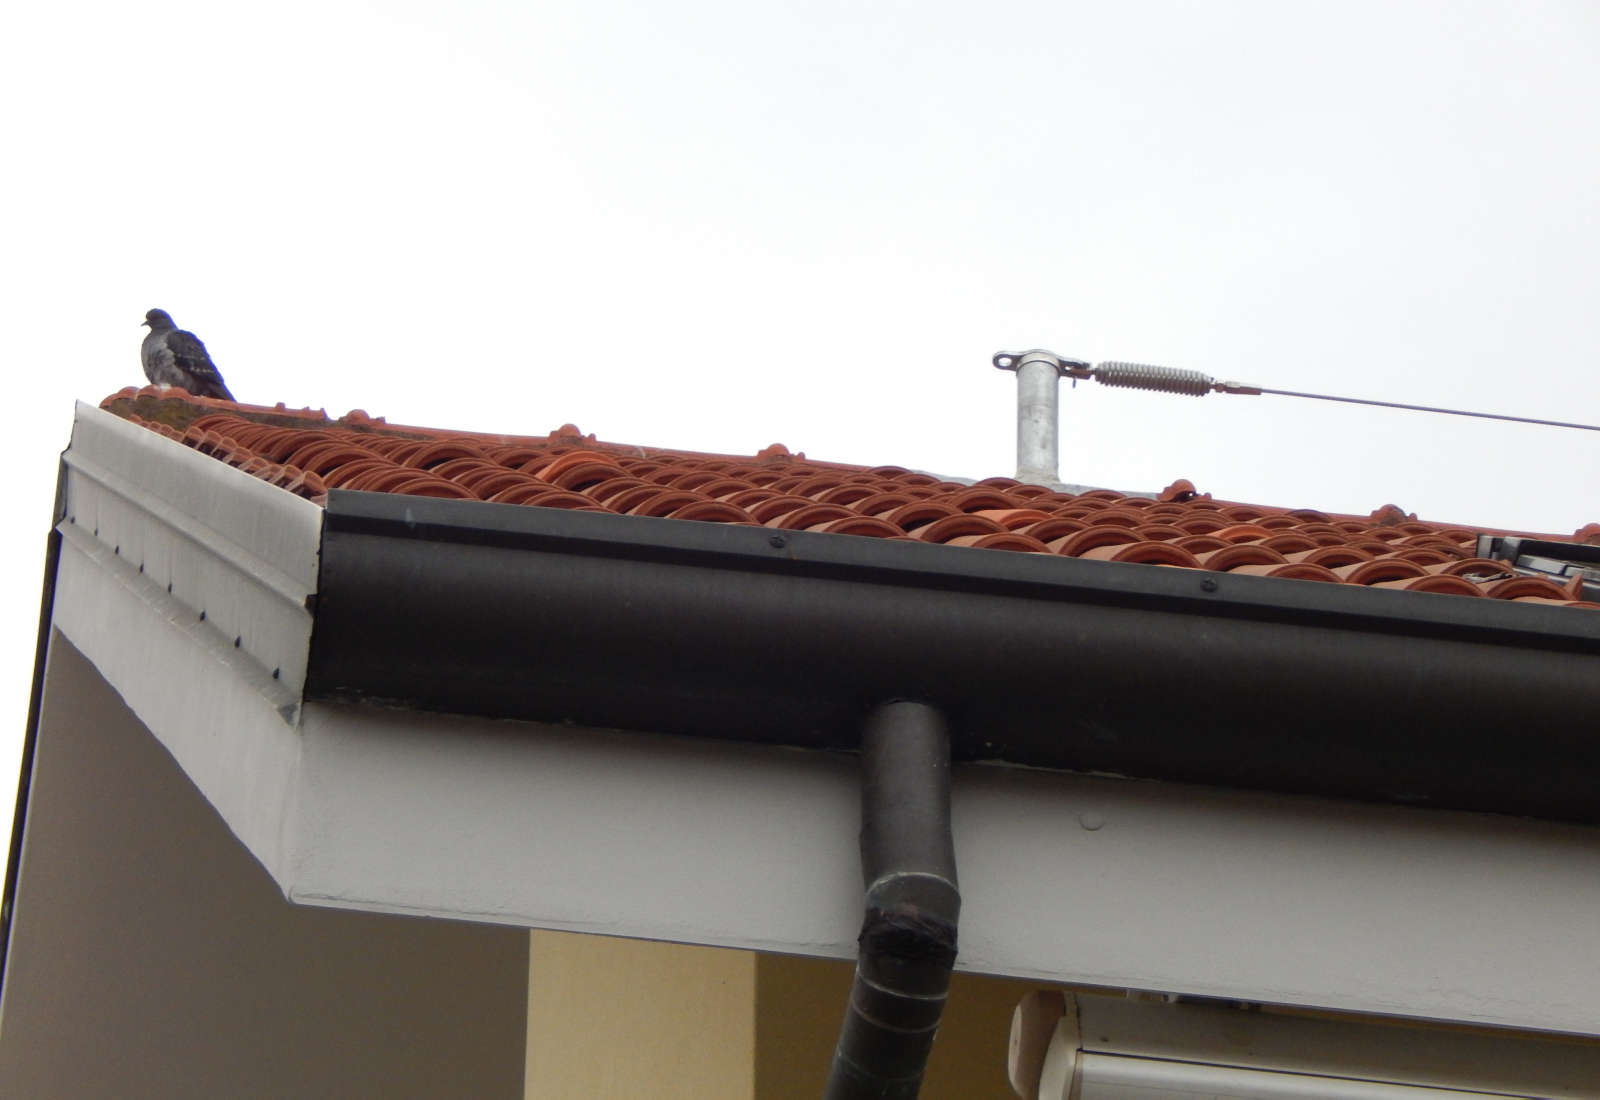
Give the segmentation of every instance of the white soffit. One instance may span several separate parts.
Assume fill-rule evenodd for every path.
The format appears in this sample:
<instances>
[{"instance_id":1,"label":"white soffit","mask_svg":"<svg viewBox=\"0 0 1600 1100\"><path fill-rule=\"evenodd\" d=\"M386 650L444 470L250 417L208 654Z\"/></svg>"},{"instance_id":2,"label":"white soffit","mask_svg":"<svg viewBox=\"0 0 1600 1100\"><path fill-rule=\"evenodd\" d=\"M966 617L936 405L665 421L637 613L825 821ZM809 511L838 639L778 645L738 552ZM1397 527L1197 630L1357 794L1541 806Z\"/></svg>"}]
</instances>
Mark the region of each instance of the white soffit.
<instances>
[{"instance_id":1,"label":"white soffit","mask_svg":"<svg viewBox=\"0 0 1600 1100\"><path fill-rule=\"evenodd\" d=\"M67 492L54 620L128 702L294 902L853 959L861 914L855 758L744 745L301 701L321 522L321 508L112 415L80 405L66 464ZM969 765L955 770L954 823L964 900L958 969L1062 982L1592 1034L1600 1017L1600 829L1493 817Z\"/></svg>"}]
</instances>

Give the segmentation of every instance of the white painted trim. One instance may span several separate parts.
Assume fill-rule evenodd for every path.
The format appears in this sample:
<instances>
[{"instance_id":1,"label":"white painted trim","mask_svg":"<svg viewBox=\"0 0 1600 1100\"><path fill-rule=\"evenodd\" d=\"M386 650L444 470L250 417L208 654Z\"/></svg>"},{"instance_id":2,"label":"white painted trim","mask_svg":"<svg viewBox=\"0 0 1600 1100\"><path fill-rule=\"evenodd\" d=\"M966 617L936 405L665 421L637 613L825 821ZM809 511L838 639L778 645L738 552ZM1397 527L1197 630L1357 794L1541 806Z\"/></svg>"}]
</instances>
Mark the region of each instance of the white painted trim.
<instances>
[{"instance_id":1,"label":"white painted trim","mask_svg":"<svg viewBox=\"0 0 1600 1100\"><path fill-rule=\"evenodd\" d=\"M1053 982L1188 993L1221 998L1592 1034L1600 1017L1600 830L1487 816L1364 805L970 765L954 771L954 823L964 903L958 969ZM860 918L855 761L820 753L311 703L305 707L302 820L289 895L299 902L851 959Z\"/></svg>"},{"instance_id":2,"label":"white painted trim","mask_svg":"<svg viewBox=\"0 0 1600 1100\"><path fill-rule=\"evenodd\" d=\"M239 637L242 646L297 695L302 688L311 619L305 600L316 588L322 512L321 507L111 414L79 404L71 444L64 455L67 527L101 543L142 577L165 589L229 638Z\"/></svg>"},{"instance_id":3,"label":"white painted trim","mask_svg":"<svg viewBox=\"0 0 1600 1100\"><path fill-rule=\"evenodd\" d=\"M69 527L64 532L58 568L53 623L96 667L140 719L154 733L246 847L281 884L290 843L285 834L292 822L291 805L298 792L300 745L297 698L215 628L197 620L190 609L150 581L137 575L92 539Z\"/></svg>"}]
</instances>

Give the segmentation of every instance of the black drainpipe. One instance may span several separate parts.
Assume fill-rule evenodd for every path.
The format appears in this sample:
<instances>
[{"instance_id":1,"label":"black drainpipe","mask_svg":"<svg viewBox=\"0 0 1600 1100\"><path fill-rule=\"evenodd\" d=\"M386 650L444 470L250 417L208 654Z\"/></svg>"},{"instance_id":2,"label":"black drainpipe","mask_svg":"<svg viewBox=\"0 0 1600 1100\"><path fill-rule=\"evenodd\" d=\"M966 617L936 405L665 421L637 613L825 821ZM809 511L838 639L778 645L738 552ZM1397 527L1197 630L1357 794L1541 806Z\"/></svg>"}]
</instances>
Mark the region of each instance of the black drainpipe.
<instances>
[{"instance_id":1,"label":"black drainpipe","mask_svg":"<svg viewBox=\"0 0 1600 1100\"><path fill-rule=\"evenodd\" d=\"M855 976L825 1094L827 1100L894 1100L917 1097L945 1002L956 953L960 903L950 818L950 735L943 715L934 707L918 702L894 701L879 706L867 717L862 736L862 822L860 842L865 892L865 911Z\"/></svg>"}]
</instances>

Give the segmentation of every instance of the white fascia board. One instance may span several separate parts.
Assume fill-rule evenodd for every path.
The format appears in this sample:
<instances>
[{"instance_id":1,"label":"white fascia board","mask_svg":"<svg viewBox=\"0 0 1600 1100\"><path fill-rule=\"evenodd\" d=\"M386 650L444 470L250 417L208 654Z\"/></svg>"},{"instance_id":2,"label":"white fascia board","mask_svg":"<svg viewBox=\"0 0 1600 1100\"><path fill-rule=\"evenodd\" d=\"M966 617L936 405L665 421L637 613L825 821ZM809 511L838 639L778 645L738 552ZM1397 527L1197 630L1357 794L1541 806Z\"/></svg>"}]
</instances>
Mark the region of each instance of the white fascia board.
<instances>
[{"instance_id":1,"label":"white fascia board","mask_svg":"<svg viewBox=\"0 0 1600 1100\"><path fill-rule=\"evenodd\" d=\"M120 418L80 403L70 446L63 456L65 495L52 622L85 654L174 757L256 858L280 880L300 748L298 720L312 622L305 600L315 587L322 509L311 503Z\"/></svg>"},{"instance_id":2,"label":"white fascia board","mask_svg":"<svg viewBox=\"0 0 1600 1100\"><path fill-rule=\"evenodd\" d=\"M1600 831L1578 826L974 765L954 770L954 830L964 902L957 969L1065 983L1187 993L1228 999L1592 1034L1599 1019ZM301 814L286 892L302 903L853 959L861 915L856 766L849 756L308 702L304 712Z\"/></svg>"}]
</instances>

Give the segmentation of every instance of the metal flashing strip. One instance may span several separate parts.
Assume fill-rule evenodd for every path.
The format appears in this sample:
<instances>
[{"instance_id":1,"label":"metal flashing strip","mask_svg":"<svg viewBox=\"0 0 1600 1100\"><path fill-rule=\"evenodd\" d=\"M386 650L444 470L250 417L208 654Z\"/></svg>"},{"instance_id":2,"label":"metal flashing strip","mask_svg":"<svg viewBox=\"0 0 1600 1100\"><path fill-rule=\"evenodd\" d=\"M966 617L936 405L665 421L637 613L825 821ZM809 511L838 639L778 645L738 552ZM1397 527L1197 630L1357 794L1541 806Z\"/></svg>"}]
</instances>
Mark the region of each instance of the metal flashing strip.
<instances>
[{"instance_id":1,"label":"metal flashing strip","mask_svg":"<svg viewBox=\"0 0 1600 1100\"><path fill-rule=\"evenodd\" d=\"M1568 609L879 540L335 490L329 497L307 695L321 699L391 702L426 709L831 749L851 749L864 710L885 697L924 698L952 715L956 758L1597 823L1600 741L1591 731L1600 706L1600 617Z\"/></svg>"},{"instance_id":2,"label":"metal flashing strip","mask_svg":"<svg viewBox=\"0 0 1600 1100\"><path fill-rule=\"evenodd\" d=\"M60 527L97 541L125 566L159 587L261 664L298 697L302 686L311 625L310 598L315 589L322 511L318 506L103 411L79 404L71 447L63 454L64 506Z\"/></svg>"}]
</instances>

